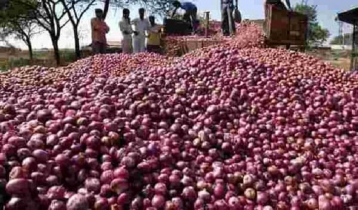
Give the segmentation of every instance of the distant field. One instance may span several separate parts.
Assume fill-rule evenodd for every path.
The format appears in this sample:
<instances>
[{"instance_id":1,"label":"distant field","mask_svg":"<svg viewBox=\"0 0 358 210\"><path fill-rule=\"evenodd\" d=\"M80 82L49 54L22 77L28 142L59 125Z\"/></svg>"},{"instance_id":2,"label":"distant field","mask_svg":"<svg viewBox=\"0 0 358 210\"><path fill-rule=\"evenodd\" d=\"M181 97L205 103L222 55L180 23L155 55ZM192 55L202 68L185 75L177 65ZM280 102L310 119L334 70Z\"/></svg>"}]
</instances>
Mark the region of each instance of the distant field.
<instances>
[{"instance_id":1,"label":"distant field","mask_svg":"<svg viewBox=\"0 0 358 210\"><path fill-rule=\"evenodd\" d=\"M51 51L35 51L34 54L34 58L31 62L28 55L28 52L24 50L20 51L8 51L0 50L0 71L5 71L12 68L24 66L29 65L52 66L53 66L57 65L53 57L53 52ZM70 63L75 61L75 54L74 50L69 50L65 49L67 50L63 50L60 52L61 60L61 65L67 65Z\"/></svg>"}]
</instances>

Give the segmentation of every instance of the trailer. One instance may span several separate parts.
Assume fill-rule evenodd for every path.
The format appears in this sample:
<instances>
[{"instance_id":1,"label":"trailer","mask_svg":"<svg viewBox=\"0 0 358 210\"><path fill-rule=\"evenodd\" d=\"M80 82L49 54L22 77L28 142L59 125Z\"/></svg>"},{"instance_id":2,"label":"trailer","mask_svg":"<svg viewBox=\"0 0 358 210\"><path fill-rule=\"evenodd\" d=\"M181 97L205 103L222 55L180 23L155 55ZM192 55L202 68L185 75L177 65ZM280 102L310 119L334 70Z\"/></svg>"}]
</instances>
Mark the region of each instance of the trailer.
<instances>
[{"instance_id":1,"label":"trailer","mask_svg":"<svg viewBox=\"0 0 358 210\"><path fill-rule=\"evenodd\" d=\"M305 15L297 12L279 9L272 5L267 5L265 12L265 21L263 27L266 37L265 42L267 46L286 46L287 49L292 46L296 46L301 50L305 50L307 36L308 22L308 17Z\"/></svg>"}]
</instances>

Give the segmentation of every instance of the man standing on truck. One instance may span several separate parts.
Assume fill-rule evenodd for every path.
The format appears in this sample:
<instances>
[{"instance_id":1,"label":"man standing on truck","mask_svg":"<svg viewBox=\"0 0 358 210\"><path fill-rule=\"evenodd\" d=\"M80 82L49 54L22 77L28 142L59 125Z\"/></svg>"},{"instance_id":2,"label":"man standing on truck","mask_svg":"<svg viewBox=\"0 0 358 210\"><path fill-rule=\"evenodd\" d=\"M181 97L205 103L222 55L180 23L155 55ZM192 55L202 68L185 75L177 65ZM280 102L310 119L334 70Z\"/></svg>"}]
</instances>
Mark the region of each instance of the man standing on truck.
<instances>
[{"instance_id":1,"label":"man standing on truck","mask_svg":"<svg viewBox=\"0 0 358 210\"><path fill-rule=\"evenodd\" d=\"M221 5L222 23L222 27L223 35L225 36L229 36L230 34L230 26L231 28L232 27L233 32L235 32L235 25L234 21L233 12L234 7L233 0L221 0ZM231 16L231 22L232 26L231 26L230 25L229 17L230 18Z\"/></svg>"},{"instance_id":2,"label":"man standing on truck","mask_svg":"<svg viewBox=\"0 0 358 210\"><path fill-rule=\"evenodd\" d=\"M172 17L174 17L178 9L180 8L186 11L185 12L183 19L185 21L191 23L192 29L193 29L193 33L195 33L198 25L197 18L197 6L194 4L190 2L183 2L175 1L174 0L173 5L175 8L172 14Z\"/></svg>"}]
</instances>

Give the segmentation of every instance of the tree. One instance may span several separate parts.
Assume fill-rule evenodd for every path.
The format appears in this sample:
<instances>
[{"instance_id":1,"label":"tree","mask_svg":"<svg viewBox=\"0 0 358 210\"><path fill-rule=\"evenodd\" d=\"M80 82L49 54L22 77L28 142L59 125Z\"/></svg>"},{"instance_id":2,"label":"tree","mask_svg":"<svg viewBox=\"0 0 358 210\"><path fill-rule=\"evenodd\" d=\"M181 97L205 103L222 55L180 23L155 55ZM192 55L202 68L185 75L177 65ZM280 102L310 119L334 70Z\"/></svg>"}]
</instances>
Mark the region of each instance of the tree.
<instances>
[{"instance_id":1,"label":"tree","mask_svg":"<svg viewBox=\"0 0 358 210\"><path fill-rule=\"evenodd\" d=\"M299 12L308 16L308 28L307 39L309 44L315 44L322 45L329 38L330 34L328 30L323 28L322 27L318 22L317 17L317 6L315 5L309 5L301 3L302 4L297 4L295 7L295 11Z\"/></svg>"},{"instance_id":2,"label":"tree","mask_svg":"<svg viewBox=\"0 0 358 210\"><path fill-rule=\"evenodd\" d=\"M328 30L323 28L317 23L310 25L311 32L310 30L309 39L310 40L312 44L321 45L325 42L326 42L330 35L330 34Z\"/></svg>"},{"instance_id":3,"label":"tree","mask_svg":"<svg viewBox=\"0 0 358 210\"><path fill-rule=\"evenodd\" d=\"M30 59L33 59L33 55L32 44L31 40L34 35L40 33L37 26L35 22L31 17L31 13L32 11L24 7L22 7L14 2L10 2L7 6L6 10L0 10L0 27L2 31L1 31L4 40L6 36L7 37L13 37L22 41L27 45Z\"/></svg>"},{"instance_id":4,"label":"tree","mask_svg":"<svg viewBox=\"0 0 358 210\"><path fill-rule=\"evenodd\" d=\"M81 56L80 46L79 33L79 25L82 18L84 14L88 11L91 6L93 6L96 1L97 0L60 0L68 16L73 29L75 47L75 51L76 59L79 59Z\"/></svg>"},{"instance_id":5,"label":"tree","mask_svg":"<svg viewBox=\"0 0 358 210\"><path fill-rule=\"evenodd\" d=\"M18 20L16 21L10 21L5 25L1 26L4 32L10 36L13 35L14 37L15 38L24 42L28 48L28 51L30 60L34 59L33 58L33 54L32 39L34 35L41 33L37 25L34 21Z\"/></svg>"},{"instance_id":6,"label":"tree","mask_svg":"<svg viewBox=\"0 0 358 210\"><path fill-rule=\"evenodd\" d=\"M53 47L54 55L57 65L61 64L60 63L60 53L58 44L60 37L62 28L70 21L67 17L65 9L64 9L60 0L12 0L10 1L15 2L23 7L24 7L33 11L32 15L32 19L42 28L49 34Z\"/></svg>"},{"instance_id":7,"label":"tree","mask_svg":"<svg viewBox=\"0 0 358 210\"><path fill-rule=\"evenodd\" d=\"M344 39L343 41L343 36L340 35L333 38L333 39L330 43L330 44L335 45L343 45L341 44L348 45L352 45L353 41L353 37L351 33L346 33L348 34L344 34Z\"/></svg>"},{"instance_id":8,"label":"tree","mask_svg":"<svg viewBox=\"0 0 358 210\"><path fill-rule=\"evenodd\" d=\"M111 5L117 7L123 7L131 5L140 5L144 6L147 10L160 15L164 15L171 6L171 5L174 0L99 0L104 3L104 10L103 8L104 14L104 18L107 16L109 8Z\"/></svg>"}]
</instances>

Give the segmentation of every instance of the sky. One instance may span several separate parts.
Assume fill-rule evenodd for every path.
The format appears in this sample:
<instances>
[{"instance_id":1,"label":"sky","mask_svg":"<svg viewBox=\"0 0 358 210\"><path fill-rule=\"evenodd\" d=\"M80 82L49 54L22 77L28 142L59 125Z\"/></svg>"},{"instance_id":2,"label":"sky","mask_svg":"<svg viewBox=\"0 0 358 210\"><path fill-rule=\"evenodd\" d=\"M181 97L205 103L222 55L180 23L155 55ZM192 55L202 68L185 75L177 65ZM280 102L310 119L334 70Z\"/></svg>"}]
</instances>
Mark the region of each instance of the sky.
<instances>
[{"instance_id":1,"label":"sky","mask_svg":"<svg viewBox=\"0 0 358 210\"><path fill-rule=\"evenodd\" d=\"M358 7L358 0L307 0L309 5L317 5L318 16L318 20L321 25L329 30L332 38L338 34L338 25L335 19L338 13L357 7ZM239 8L243 19L263 19L264 17L263 0L239 0ZM108 14L106 21L111 30L107 35L107 41L121 41L121 35L118 24L121 18L122 13L121 9L111 9ZM91 8L84 16L80 24L81 40L81 46L85 46L90 44L91 40L90 20L94 15L94 9L98 7L103 8L103 4L99 3ZM196 4L199 11L210 11L212 19L220 20L220 0L187 0ZM74 48L73 35L72 29L70 23L63 29L59 44L60 48ZM48 35L45 33L36 36L33 40L34 49L47 48L51 48L51 42ZM131 18L134 18L138 16L138 6L133 6L131 9ZM26 46L20 41L11 41L11 43L18 47L26 49ZM344 27L344 32L351 33L352 29L349 25L345 24ZM302 0L291 0L291 5L295 5L302 2ZM157 21L159 22L163 21L158 18Z\"/></svg>"}]
</instances>

